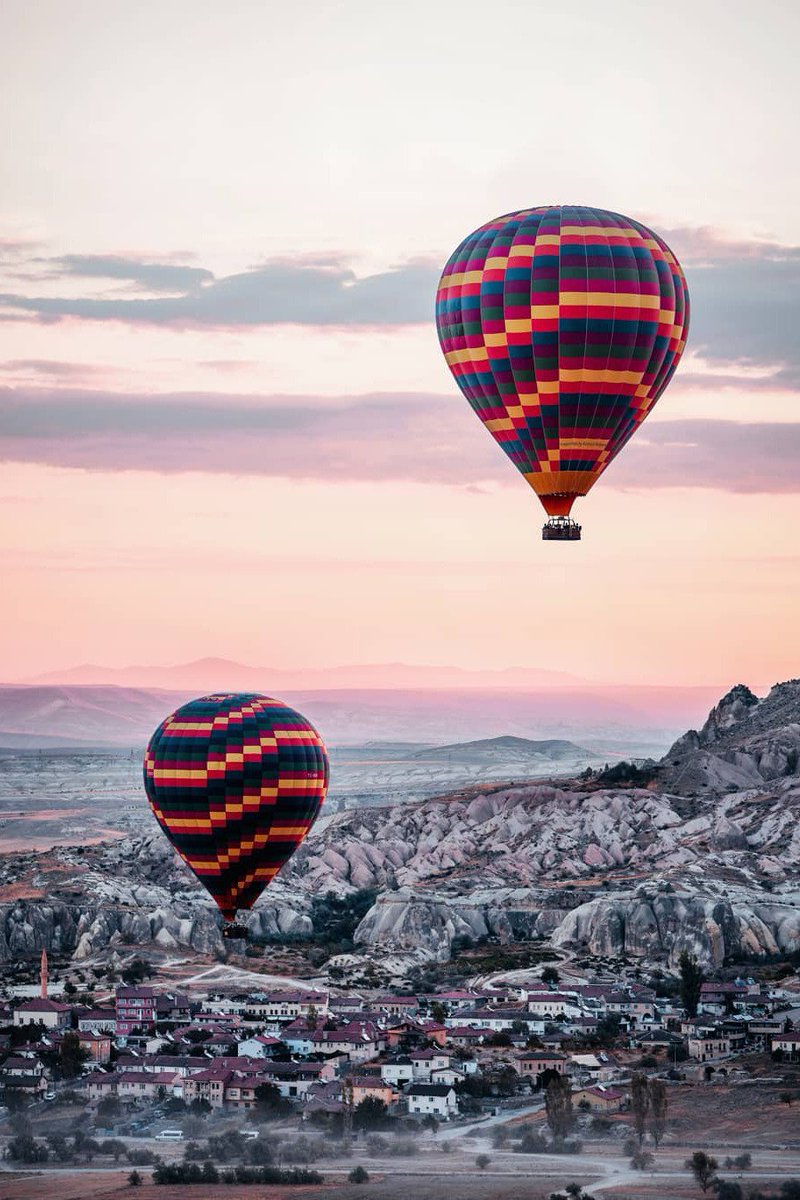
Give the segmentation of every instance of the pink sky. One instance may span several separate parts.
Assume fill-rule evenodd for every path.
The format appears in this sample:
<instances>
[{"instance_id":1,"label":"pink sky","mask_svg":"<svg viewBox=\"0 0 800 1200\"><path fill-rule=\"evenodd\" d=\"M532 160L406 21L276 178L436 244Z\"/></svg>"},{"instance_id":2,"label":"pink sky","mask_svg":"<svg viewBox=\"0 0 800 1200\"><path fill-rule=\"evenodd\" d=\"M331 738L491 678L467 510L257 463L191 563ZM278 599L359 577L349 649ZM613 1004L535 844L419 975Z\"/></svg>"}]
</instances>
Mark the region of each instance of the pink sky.
<instances>
[{"instance_id":1,"label":"pink sky","mask_svg":"<svg viewBox=\"0 0 800 1200\"><path fill-rule=\"evenodd\" d=\"M800 471L798 316L800 223L794 143L796 6L776 3L767 23L734 4L721 25L716 3L677 4L675 31L692 16L692 39L664 30L664 13L624 0L603 10L585 0L564 13L497 0L491 18L514 33L501 44L473 34L487 11L475 3L407 4L400 16L357 0L295 13L245 0L231 16L205 0L178 0L161 12L86 0L66 25L58 3L12 0L0 61L12 103L0 157L4 185L0 227L0 552L3 560L1 673L7 680L88 661L117 666L218 656L284 667L398 661L478 667L539 666L607 682L760 683L798 674ZM575 512L586 533L580 546L541 543L542 509L456 393L437 346L431 311L438 267L468 229L504 210L558 200L607 206L647 221L667 236L685 264L694 303L690 350L675 381L637 439ZM570 44L570 84L547 45Z\"/></svg>"}]
</instances>

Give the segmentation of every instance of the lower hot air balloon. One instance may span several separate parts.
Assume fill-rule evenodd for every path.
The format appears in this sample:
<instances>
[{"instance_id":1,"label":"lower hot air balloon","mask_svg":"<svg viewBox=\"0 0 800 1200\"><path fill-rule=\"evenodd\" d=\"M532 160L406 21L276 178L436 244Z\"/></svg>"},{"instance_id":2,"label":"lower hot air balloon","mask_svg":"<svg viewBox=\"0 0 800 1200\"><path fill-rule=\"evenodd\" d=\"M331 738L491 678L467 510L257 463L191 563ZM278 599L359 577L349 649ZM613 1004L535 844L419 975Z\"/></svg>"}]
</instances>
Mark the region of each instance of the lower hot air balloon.
<instances>
[{"instance_id":1,"label":"lower hot air balloon","mask_svg":"<svg viewBox=\"0 0 800 1200\"><path fill-rule=\"evenodd\" d=\"M258 694L217 694L190 701L164 720L150 739L144 758L144 783L151 808L167 837L216 902L226 920L232 923L239 909L249 909L303 841L321 809L328 785L329 761L323 740L309 721L282 701ZM225 937L245 936L246 928L233 924L224 930Z\"/></svg>"},{"instance_id":2,"label":"lower hot air balloon","mask_svg":"<svg viewBox=\"0 0 800 1200\"><path fill-rule=\"evenodd\" d=\"M641 223L599 208L555 206L521 210L490 221L463 240L445 266L437 292L436 317L439 339L449 368L472 408L539 497L550 519L542 529L545 540L579 540L581 529L569 516L575 499L586 494L647 416L671 379L685 347L689 321L689 296L682 268L664 240Z\"/></svg>"}]
</instances>

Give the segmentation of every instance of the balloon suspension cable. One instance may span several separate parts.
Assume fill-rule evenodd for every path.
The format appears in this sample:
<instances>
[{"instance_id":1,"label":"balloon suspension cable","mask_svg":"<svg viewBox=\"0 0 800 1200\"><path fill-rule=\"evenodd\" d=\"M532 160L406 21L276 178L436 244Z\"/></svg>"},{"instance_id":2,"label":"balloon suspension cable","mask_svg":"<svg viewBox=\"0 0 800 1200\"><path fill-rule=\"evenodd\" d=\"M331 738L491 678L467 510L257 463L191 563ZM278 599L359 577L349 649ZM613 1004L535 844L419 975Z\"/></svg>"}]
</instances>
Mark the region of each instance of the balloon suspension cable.
<instances>
[{"instance_id":1,"label":"balloon suspension cable","mask_svg":"<svg viewBox=\"0 0 800 1200\"><path fill-rule=\"evenodd\" d=\"M570 541L581 540L581 525L577 524L572 518L565 516L552 516L545 524L542 529L542 540L563 540Z\"/></svg>"}]
</instances>

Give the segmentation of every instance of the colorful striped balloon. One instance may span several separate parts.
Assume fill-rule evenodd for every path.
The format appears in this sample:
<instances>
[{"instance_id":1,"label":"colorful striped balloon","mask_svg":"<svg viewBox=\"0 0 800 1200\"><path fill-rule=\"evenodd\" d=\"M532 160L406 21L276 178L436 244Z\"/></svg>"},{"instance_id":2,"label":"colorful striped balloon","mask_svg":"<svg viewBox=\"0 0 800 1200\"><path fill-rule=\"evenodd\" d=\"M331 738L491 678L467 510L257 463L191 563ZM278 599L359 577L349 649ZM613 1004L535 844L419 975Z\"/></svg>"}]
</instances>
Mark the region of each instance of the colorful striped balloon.
<instances>
[{"instance_id":1,"label":"colorful striped balloon","mask_svg":"<svg viewBox=\"0 0 800 1200\"><path fill-rule=\"evenodd\" d=\"M218 694L191 701L169 716L152 735L144 758L144 784L152 810L171 843L213 897L227 920L233 919L237 909L249 909L305 838L323 803L329 779L329 761L322 738L305 718L282 702L259 694Z\"/></svg>"},{"instance_id":2,"label":"colorful striped balloon","mask_svg":"<svg viewBox=\"0 0 800 1200\"><path fill-rule=\"evenodd\" d=\"M674 373L685 346L689 320L689 297L682 269L666 243L643 224L612 212L583 207L556 206L530 209L503 216L479 228L462 242L446 264L437 292L436 317L440 342L451 372L477 415L533 488L551 517L568 517L575 498L586 494L652 409Z\"/></svg>"}]
</instances>

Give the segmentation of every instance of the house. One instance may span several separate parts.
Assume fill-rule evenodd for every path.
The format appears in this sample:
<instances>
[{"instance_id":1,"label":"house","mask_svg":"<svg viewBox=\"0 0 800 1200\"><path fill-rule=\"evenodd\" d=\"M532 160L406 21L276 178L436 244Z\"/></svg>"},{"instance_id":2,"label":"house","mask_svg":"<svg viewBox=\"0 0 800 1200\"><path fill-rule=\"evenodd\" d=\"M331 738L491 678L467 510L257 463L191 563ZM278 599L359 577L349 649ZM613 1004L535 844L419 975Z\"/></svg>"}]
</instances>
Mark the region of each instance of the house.
<instances>
[{"instance_id":1,"label":"house","mask_svg":"<svg viewBox=\"0 0 800 1200\"><path fill-rule=\"evenodd\" d=\"M315 1032L311 1045L311 1052L317 1054L344 1054L351 1062L362 1063L373 1059L384 1049L386 1044L381 1031L374 1024L354 1021L347 1025L334 1030L319 1029Z\"/></svg>"},{"instance_id":2,"label":"house","mask_svg":"<svg viewBox=\"0 0 800 1200\"><path fill-rule=\"evenodd\" d=\"M688 1052L690 1057L702 1062L728 1055L731 1051L731 1045L729 1036L718 1033L710 1033L688 1038Z\"/></svg>"},{"instance_id":3,"label":"house","mask_svg":"<svg viewBox=\"0 0 800 1200\"><path fill-rule=\"evenodd\" d=\"M404 1092L409 1115L432 1115L442 1120L446 1120L458 1114L458 1106L456 1092L452 1086L444 1084L418 1083L411 1083Z\"/></svg>"},{"instance_id":4,"label":"house","mask_svg":"<svg viewBox=\"0 0 800 1200\"><path fill-rule=\"evenodd\" d=\"M749 1041L758 1049L772 1049L772 1038L779 1036L784 1031L784 1023L779 1020L760 1020L756 1019L748 1022L747 1032Z\"/></svg>"},{"instance_id":5,"label":"house","mask_svg":"<svg viewBox=\"0 0 800 1200\"><path fill-rule=\"evenodd\" d=\"M299 1017L313 1020L318 1016L326 1016L328 1012L329 1000L328 994L320 992L287 991L274 993L268 996L257 995L249 997L242 1013L243 1017L248 1020L275 1020L285 1024Z\"/></svg>"},{"instance_id":6,"label":"house","mask_svg":"<svg viewBox=\"0 0 800 1200\"><path fill-rule=\"evenodd\" d=\"M0 1067L0 1091L17 1093L31 1100L39 1098L49 1088L49 1072L34 1051L17 1051L7 1056Z\"/></svg>"},{"instance_id":7,"label":"house","mask_svg":"<svg viewBox=\"0 0 800 1200\"><path fill-rule=\"evenodd\" d=\"M793 1062L800 1062L800 1033L784 1033L773 1037L771 1044L772 1053L780 1052L784 1061Z\"/></svg>"},{"instance_id":8,"label":"house","mask_svg":"<svg viewBox=\"0 0 800 1200\"><path fill-rule=\"evenodd\" d=\"M595 1112L603 1112L620 1111L626 1094L619 1090L603 1084L599 1084L580 1089L574 1092L572 1098L574 1106L584 1108L588 1106L589 1110Z\"/></svg>"},{"instance_id":9,"label":"house","mask_svg":"<svg viewBox=\"0 0 800 1200\"><path fill-rule=\"evenodd\" d=\"M376 1008L393 1016L402 1016L411 1017L416 1015L419 1010L419 1003L416 996L396 996L388 995L379 997L374 1003Z\"/></svg>"},{"instance_id":10,"label":"house","mask_svg":"<svg viewBox=\"0 0 800 1200\"><path fill-rule=\"evenodd\" d=\"M426 1049L411 1052L410 1056L413 1074L412 1078L416 1081L429 1082L433 1071L443 1070L449 1067L451 1059L449 1053L441 1050Z\"/></svg>"},{"instance_id":11,"label":"house","mask_svg":"<svg viewBox=\"0 0 800 1200\"><path fill-rule=\"evenodd\" d=\"M93 1102L109 1095L115 1095L119 1077L116 1073L96 1071L85 1076L84 1081L86 1085L89 1100Z\"/></svg>"},{"instance_id":12,"label":"house","mask_svg":"<svg viewBox=\"0 0 800 1200\"><path fill-rule=\"evenodd\" d=\"M171 1071L148 1072L142 1071L123 1072L116 1076L116 1093L121 1100L127 1100L150 1099L161 1094L174 1094L173 1090L180 1077Z\"/></svg>"},{"instance_id":13,"label":"house","mask_svg":"<svg viewBox=\"0 0 800 1200\"><path fill-rule=\"evenodd\" d=\"M544 1033L545 1021L534 1016L523 1008L511 1009L502 1009L482 1008L463 1011L454 1016L445 1018L445 1026L449 1029L467 1027L487 1029L493 1033L511 1031L517 1023L527 1029L528 1035Z\"/></svg>"},{"instance_id":14,"label":"house","mask_svg":"<svg viewBox=\"0 0 800 1200\"><path fill-rule=\"evenodd\" d=\"M116 991L115 1008L116 1032L118 1036L126 1037L135 1029L151 1030L158 1021L168 1021L178 1023L188 1023L190 1016L189 1002L186 996L176 993L162 993L151 986L136 986L118 987Z\"/></svg>"},{"instance_id":15,"label":"house","mask_svg":"<svg viewBox=\"0 0 800 1200\"><path fill-rule=\"evenodd\" d=\"M388 1084L395 1086L401 1086L414 1080L414 1073L411 1058L407 1056L401 1056L381 1064L380 1069L381 1078Z\"/></svg>"},{"instance_id":16,"label":"house","mask_svg":"<svg viewBox=\"0 0 800 1200\"><path fill-rule=\"evenodd\" d=\"M260 1034L241 1040L238 1044L236 1053L240 1056L254 1058L273 1058L276 1052L282 1051L283 1043L281 1039L267 1034Z\"/></svg>"},{"instance_id":17,"label":"house","mask_svg":"<svg viewBox=\"0 0 800 1200\"><path fill-rule=\"evenodd\" d=\"M13 1006L13 1024L18 1027L33 1024L40 1024L51 1030L62 1030L69 1029L71 1025L72 1010L70 1005L44 998L26 1000Z\"/></svg>"},{"instance_id":18,"label":"house","mask_svg":"<svg viewBox=\"0 0 800 1200\"><path fill-rule=\"evenodd\" d=\"M27 1062L24 1067L16 1067L9 1064L9 1058L0 1068L0 1092L20 1094L28 1099L33 1100L40 1098L48 1089L49 1085L47 1076L41 1063Z\"/></svg>"},{"instance_id":19,"label":"house","mask_svg":"<svg viewBox=\"0 0 800 1200\"><path fill-rule=\"evenodd\" d=\"M315 1037L324 1029L324 1023L319 1021L312 1023L305 1018L298 1018L283 1028L279 1040L283 1041L293 1055L308 1055L312 1053Z\"/></svg>"},{"instance_id":20,"label":"house","mask_svg":"<svg viewBox=\"0 0 800 1200\"><path fill-rule=\"evenodd\" d=\"M516 1069L520 1075L535 1079L547 1071L554 1071L560 1075L566 1074L568 1065L567 1057L563 1054L558 1052L536 1051L528 1051L516 1056Z\"/></svg>"},{"instance_id":21,"label":"house","mask_svg":"<svg viewBox=\"0 0 800 1200\"><path fill-rule=\"evenodd\" d=\"M698 1011L718 1015L743 1008L748 989L744 983L734 982L715 983L711 982L702 982L698 1006Z\"/></svg>"},{"instance_id":22,"label":"house","mask_svg":"<svg viewBox=\"0 0 800 1200\"><path fill-rule=\"evenodd\" d=\"M567 1069L570 1074L582 1077L588 1076L595 1081L607 1081L614 1077L618 1069L615 1061L602 1051L597 1054L573 1054L569 1056Z\"/></svg>"},{"instance_id":23,"label":"house","mask_svg":"<svg viewBox=\"0 0 800 1200\"><path fill-rule=\"evenodd\" d=\"M106 1032L114 1034L116 1015L114 1009L87 1009L78 1016L78 1032Z\"/></svg>"},{"instance_id":24,"label":"house","mask_svg":"<svg viewBox=\"0 0 800 1200\"><path fill-rule=\"evenodd\" d=\"M493 1031L489 1028L456 1026L447 1029L447 1041L456 1047L469 1048L479 1046L488 1038L492 1036Z\"/></svg>"},{"instance_id":25,"label":"house","mask_svg":"<svg viewBox=\"0 0 800 1200\"><path fill-rule=\"evenodd\" d=\"M396 1103L399 1097L398 1091L379 1076L354 1076L344 1081L344 1088L352 1090L352 1103L355 1108L366 1099L374 1099L384 1103L388 1109Z\"/></svg>"},{"instance_id":26,"label":"house","mask_svg":"<svg viewBox=\"0 0 800 1200\"><path fill-rule=\"evenodd\" d=\"M304 1099L313 1083L330 1081L336 1077L336 1067L328 1062L299 1063L295 1062L265 1062L259 1066L264 1075L265 1081L270 1082L277 1086L282 1096L292 1099Z\"/></svg>"},{"instance_id":27,"label":"house","mask_svg":"<svg viewBox=\"0 0 800 1200\"><path fill-rule=\"evenodd\" d=\"M460 1062L445 1068L435 1068L431 1071L429 1082L454 1086L464 1080L466 1076L477 1073L477 1063L473 1062L465 1063Z\"/></svg>"},{"instance_id":28,"label":"house","mask_svg":"<svg viewBox=\"0 0 800 1200\"><path fill-rule=\"evenodd\" d=\"M562 992L553 992L529 993L527 997L527 1011L534 1016L546 1018L550 1020L562 1019L579 1015L581 1011L581 1007L576 997Z\"/></svg>"},{"instance_id":29,"label":"house","mask_svg":"<svg viewBox=\"0 0 800 1200\"><path fill-rule=\"evenodd\" d=\"M365 998L359 995L352 994L344 996L330 996L328 1006L328 1013L335 1017L346 1021L361 1014L366 1005Z\"/></svg>"},{"instance_id":30,"label":"house","mask_svg":"<svg viewBox=\"0 0 800 1200\"><path fill-rule=\"evenodd\" d=\"M442 1005L451 1015L467 1009L484 1006L489 998L488 993L480 993L468 990L450 990L452 991L441 992L426 998L430 1004L435 1003Z\"/></svg>"},{"instance_id":31,"label":"house","mask_svg":"<svg viewBox=\"0 0 800 1200\"><path fill-rule=\"evenodd\" d=\"M87 1053L87 1062L97 1064L103 1064L109 1062L111 1057L112 1035L108 1032L92 1031L78 1031L79 1046Z\"/></svg>"},{"instance_id":32,"label":"house","mask_svg":"<svg viewBox=\"0 0 800 1200\"><path fill-rule=\"evenodd\" d=\"M430 1018L420 1019L413 1023L412 1032L417 1032L436 1045L443 1048L447 1043L448 1031L446 1026Z\"/></svg>"},{"instance_id":33,"label":"house","mask_svg":"<svg viewBox=\"0 0 800 1200\"><path fill-rule=\"evenodd\" d=\"M235 1074L233 1068L222 1066L214 1066L208 1069L190 1074L183 1079L183 1099L188 1105L197 1100L204 1100L214 1109L224 1108L226 1087Z\"/></svg>"}]
</instances>

